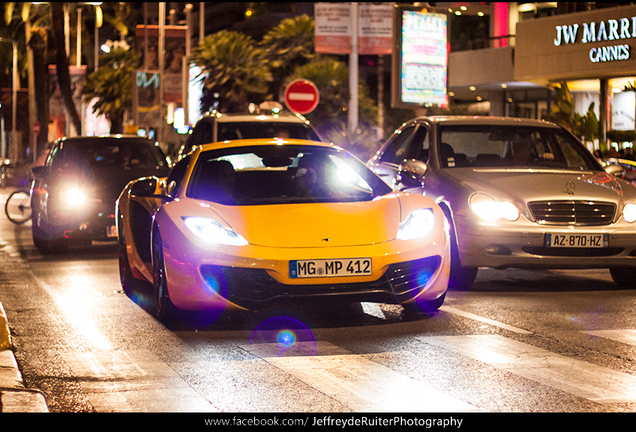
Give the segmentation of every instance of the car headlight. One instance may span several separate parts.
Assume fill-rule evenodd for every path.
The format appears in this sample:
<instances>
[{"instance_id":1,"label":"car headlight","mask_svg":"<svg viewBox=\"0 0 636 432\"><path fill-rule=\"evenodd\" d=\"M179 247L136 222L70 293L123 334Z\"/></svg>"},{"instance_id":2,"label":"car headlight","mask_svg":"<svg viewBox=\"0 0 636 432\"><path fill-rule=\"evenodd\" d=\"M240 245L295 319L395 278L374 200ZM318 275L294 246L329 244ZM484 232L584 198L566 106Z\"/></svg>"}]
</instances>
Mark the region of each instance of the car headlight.
<instances>
[{"instance_id":1,"label":"car headlight","mask_svg":"<svg viewBox=\"0 0 636 432\"><path fill-rule=\"evenodd\" d=\"M500 202L489 196L484 194L474 194L469 201L470 207L473 212L483 220L493 222L503 218L510 221L514 221L518 219L519 215L519 211L515 205L508 201Z\"/></svg>"},{"instance_id":2,"label":"car headlight","mask_svg":"<svg viewBox=\"0 0 636 432\"><path fill-rule=\"evenodd\" d=\"M66 202L70 207L79 207L83 205L86 200L86 196L80 189L76 188L72 188L67 191L65 196Z\"/></svg>"},{"instance_id":3,"label":"car headlight","mask_svg":"<svg viewBox=\"0 0 636 432\"><path fill-rule=\"evenodd\" d=\"M636 204L629 203L624 206L623 212L623 216L624 220L630 223L635 222L636 220Z\"/></svg>"},{"instance_id":4,"label":"car headlight","mask_svg":"<svg viewBox=\"0 0 636 432\"><path fill-rule=\"evenodd\" d=\"M400 224L397 235L397 238L401 240L410 240L418 238L425 238L433 229L435 225L435 218L432 209L419 209L412 212L403 223Z\"/></svg>"},{"instance_id":5,"label":"car headlight","mask_svg":"<svg viewBox=\"0 0 636 432\"><path fill-rule=\"evenodd\" d=\"M189 217L184 219L185 225L198 237L209 243L237 246L243 246L248 244L247 240L231 228L226 227L214 219L201 217Z\"/></svg>"}]
</instances>

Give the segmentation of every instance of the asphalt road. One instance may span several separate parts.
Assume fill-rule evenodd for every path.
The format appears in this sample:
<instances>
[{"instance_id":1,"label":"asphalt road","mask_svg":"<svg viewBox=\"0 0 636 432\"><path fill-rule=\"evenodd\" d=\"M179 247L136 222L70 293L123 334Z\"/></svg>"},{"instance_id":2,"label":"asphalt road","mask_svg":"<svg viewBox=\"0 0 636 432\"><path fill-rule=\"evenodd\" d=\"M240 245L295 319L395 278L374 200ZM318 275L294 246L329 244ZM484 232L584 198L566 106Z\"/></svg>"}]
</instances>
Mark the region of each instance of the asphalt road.
<instances>
[{"instance_id":1,"label":"asphalt road","mask_svg":"<svg viewBox=\"0 0 636 432\"><path fill-rule=\"evenodd\" d=\"M72 251L65 255L42 257L33 246L28 225L16 226L3 219L0 223L0 298L10 323L16 357L27 387L43 392L51 413L277 413L438 413L452 414L491 413L627 413L636 411L636 292L616 287L606 270L558 271L482 270L474 287L467 291L450 291L443 309L432 315L409 315L396 305L356 304L335 304L324 306L277 305L257 312L215 316L199 314L180 321L160 323L144 310L144 293L130 299L120 289L115 245L106 243Z\"/></svg>"}]
</instances>

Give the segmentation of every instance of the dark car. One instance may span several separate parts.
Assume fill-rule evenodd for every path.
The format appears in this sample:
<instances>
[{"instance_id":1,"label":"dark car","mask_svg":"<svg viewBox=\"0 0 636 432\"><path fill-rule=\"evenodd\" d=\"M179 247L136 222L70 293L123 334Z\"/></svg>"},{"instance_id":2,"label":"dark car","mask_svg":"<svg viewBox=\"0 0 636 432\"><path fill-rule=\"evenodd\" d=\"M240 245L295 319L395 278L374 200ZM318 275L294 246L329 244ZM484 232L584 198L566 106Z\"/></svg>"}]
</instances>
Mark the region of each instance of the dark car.
<instances>
[{"instance_id":1,"label":"dark car","mask_svg":"<svg viewBox=\"0 0 636 432\"><path fill-rule=\"evenodd\" d=\"M451 286L468 288L474 280L479 267L560 269L593 268L609 269L615 282L624 286L636 287L636 188L631 184L607 172L579 140L565 129L552 123L537 120L489 117L438 116L417 118L399 127L367 165L393 186L428 195L438 202L444 211L450 224L452 248Z\"/></svg>"},{"instance_id":2,"label":"dark car","mask_svg":"<svg viewBox=\"0 0 636 432\"><path fill-rule=\"evenodd\" d=\"M117 240L115 220L115 203L120 193L130 181L141 177L152 176L165 177L170 171L170 162L156 142L141 137L116 135L112 136L62 138L53 144L44 165L33 168L34 181L32 187L32 230L34 245L43 253L63 250L71 243L89 244L94 240Z\"/></svg>"},{"instance_id":3,"label":"dark car","mask_svg":"<svg viewBox=\"0 0 636 432\"><path fill-rule=\"evenodd\" d=\"M236 113L230 114L211 112L203 116L197 123L186 141L177 152L176 161L181 159L199 145L229 140L261 138L287 138L304 139L316 141L322 141L321 137L305 118L297 114L281 113L253 114L242 114Z\"/></svg>"}]
</instances>

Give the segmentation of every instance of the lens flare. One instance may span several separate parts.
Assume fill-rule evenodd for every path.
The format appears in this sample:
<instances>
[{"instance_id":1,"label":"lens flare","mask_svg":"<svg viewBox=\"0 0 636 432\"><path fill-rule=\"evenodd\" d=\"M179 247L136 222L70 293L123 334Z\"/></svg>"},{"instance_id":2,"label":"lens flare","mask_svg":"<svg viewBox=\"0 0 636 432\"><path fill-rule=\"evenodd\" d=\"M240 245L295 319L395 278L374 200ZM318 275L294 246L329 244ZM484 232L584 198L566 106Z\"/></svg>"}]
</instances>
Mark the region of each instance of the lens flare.
<instances>
[{"instance_id":1,"label":"lens flare","mask_svg":"<svg viewBox=\"0 0 636 432\"><path fill-rule=\"evenodd\" d=\"M302 322L294 318L283 316L277 316L268 319L259 324L252 333L249 340L248 345L270 345L275 346L279 357L284 355L289 356L293 355L300 356L317 356L317 348L314 336L310 329Z\"/></svg>"}]
</instances>

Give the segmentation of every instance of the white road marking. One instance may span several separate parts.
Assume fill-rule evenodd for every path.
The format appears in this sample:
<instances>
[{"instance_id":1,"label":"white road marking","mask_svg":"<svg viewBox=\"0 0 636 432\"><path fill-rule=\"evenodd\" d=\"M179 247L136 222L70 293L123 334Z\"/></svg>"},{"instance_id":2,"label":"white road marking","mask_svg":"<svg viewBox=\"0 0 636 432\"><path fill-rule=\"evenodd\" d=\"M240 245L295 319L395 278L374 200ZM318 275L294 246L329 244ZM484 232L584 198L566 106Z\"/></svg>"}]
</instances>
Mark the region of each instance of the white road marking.
<instances>
[{"instance_id":1,"label":"white road marking","mask_svg":"<svg viewBox=\"0 0 636 432\"><path fill-rule=\"evenodd\" d=\"M207 400L197 393L168 366L150 352L145 350L123 352L123 351L107 351L103 350L77 353L63 353L63 358L78 378L86 395L97 412L217 412Z\"/></svg>"},{"instance_id":2,"label":"white road marking","mask_svg":"<svg viewBox=\"0 0 636 432\"><path fill-rule=\"evenodd\" d=\"M532 332L512 326L506 324L495 320L490 319L474 314L467 312L448 306L443 306L439 309L445 312L482 322L508 330L516 333L523 334L532 334Z\"/></svg>"},{"instance_id":3,"label":"white road marking","mask_svg":"<svg viewBox=\"0 0 636 432\"><path fill-rule=\"evenodd\" d=\"M362 308L364 313L368 315L373 316L380 319L386 319L386 317L379 304L375 303L372 303L362 302L361 305Z\"/></svg>"},{"instance_id":4,"label":"white road marking","mask_svg":"<svg viewBox=\"0 0 636 432\"><path fill-rule=\"evenodd\" d=\"M355 355L327 342L318 342L318 351L323 354L316 356L281 356L280 348L275 344L248 345L246 349L268 362L336 400L356 412L459 412L476 411L474 406L445 394L425 383L403 375L368 359L361 355Z\"/></svg>"},{"instance_id":5,"label":"white road marking","mask_svg":"<svg viewBox=\"0 0 636 432\"><path fill-rule=\"evenodd\" d=\"M636 376L624 373L583 361L559 355L543 349L496 335L474 335L472 336L443 336L417 337L422 342L449 350L546 385L565 391L598 403L636 403Z\"/></svg>"},{"instance_id":6,"label":"white road marking","mask_svg":"<svg viewBox=\"0 0 636 432\"><path fill-rule=\"evenodd\" d=\"M585 331L581 333L586 333L591 335L600 337L612 340L626 344L636 346L636 330L630 329L625 329L621 330L607 330Z\"/></svg>"}]
</instances>

